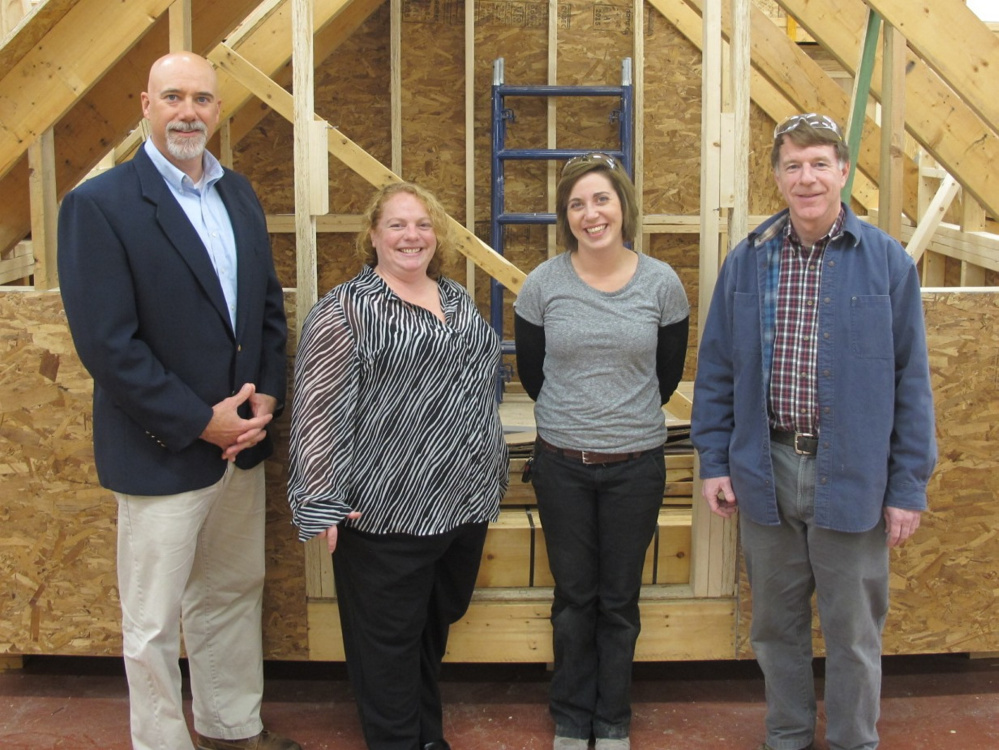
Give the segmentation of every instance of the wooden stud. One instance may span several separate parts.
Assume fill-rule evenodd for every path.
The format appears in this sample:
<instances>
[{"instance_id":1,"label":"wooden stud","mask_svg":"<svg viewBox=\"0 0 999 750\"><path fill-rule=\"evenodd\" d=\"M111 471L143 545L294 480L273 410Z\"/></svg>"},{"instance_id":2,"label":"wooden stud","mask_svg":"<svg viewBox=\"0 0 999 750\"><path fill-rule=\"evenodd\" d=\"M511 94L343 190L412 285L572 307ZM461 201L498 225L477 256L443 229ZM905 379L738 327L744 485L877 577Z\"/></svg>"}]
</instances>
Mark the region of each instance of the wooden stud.
<instances>
[{"instance_id":1,"label":"wooden stud","mask_svg":"<svg viewBox=\"0 0 999 750\"><path fill-rule=\"evenodd\" d=\"M390 0L390 92L391 114L391 169L396 175L403 176L402 138L402 126L403 120L402 107L401 58L402 14L402 0Z\"/></svg>"},{"instance_id":2,"label":"wooden stud","mask_svg":"<svg viewBox=\"0 0 999 750\"><path fill-rule=\"evenodd\" d=\"M643 230L644 208L644 179L645 157L644 150L645 130L645 0L633 0L632 14L634 19L632 69L634 123L633 128L634 143L633 162L634 181L638 213L638 222L633 247L638 253L645 252L650 247L648 236Z\"/></svg>"},{"instance_id":3,"label":"wooden stud","mask_svg":"<svg viewBox=\"0 0 999 750\"><path fill-rule=\"evenodd\" d=\"M558 0L548 0L548 12L547 85L556 85L558 81ZM558 106L557 97L548 97L546 101L546 136L547 148L554 149L557 144L557 116ZM550 160L546 165L547 173L547 211L553 214L556 210L556 190L558 179L558 165ZM555 225L548 225L546 229L548 258L552 258L558 253L557 240L557 230Z\"/></svg>"},{"instance_id":4,"label":"wooden stud","mask_svg":"<svg viewBox=\"0 0 999 750\"><path fill-rule=\"evenodd\" d=\"M882 98L881 103L881 170L879 204L879 224L881 229L897 238L900 234L903 208L902 204L905 125L905 61L906 43L900 32L893 26L886 24L883 30Z\"/></svg>"},{"instance_id":5,"label":"wooden stud","mask_svg":"<svg viewBox=\"0 0 999 750\"><path fill-rule=\"evenodd\" d=\"M228 169L233 169L233 150L231 119L226 119L221 122L218 130L220 140L219 153L218 157L221 164Z\"/></svg>"},{"instance_id":6,"label":"wooden stud","mask_svg":"<svg viewBox=\"0 0 999 750\"><path fill-rule=\"evenodd\" d=\"M32 219L32 250L34 257L34 289L42 290L55 289L58 285L57 256L57 226L58 204L55 179L55 154L53 129L49 128L29 148L30 179L29 184Z\"/></svg>"},{"instance_id":7,"label":"wooden stud","mask_svg":"<svg viewBox=\"0 0 999 750\"><path fill-rule=\"evenodd\" d=\"M987 231L987 219L984 207L972 196L966 192L963 192L961 206L961 229L966 232L980 232Z\"/></svg>"},{"instance_id":8,"label":"wooden stud","mask_svg":"<svg viewBox=\"0 0 999 750\"><path fill-rule=\"evenodd\" d=\"M193 49L192 14L191 0L173 0L169 8L169 46L171 52L189 51Z\"/></svg>"},{"instance_id":9,"label":"wooden stud","mask_svg":"<svg viewBox=\"0 0 999 750\"><path fill-rule=\"evenodd\" d=\"M466 206L465 228L474 234L476 213L475 186L476 163L475 156L475 2L464 3L465 58L464 62L465 80L465 199ZM465 284L468 292L475 300L475 264L470 258L466 258L465 267Z\"/></svg>"},{"instance_id":10,"label":"wooden stud","mask_svg":"<svg viewBox=\"0 0 999 750\"><path fill-rule=\"evenodd\" d=\"M749 176L750 149L749 145L751 84L750 79L750 0L732 0L732 18L730 42L730 76L732 119L734 130L732 134L732 161L726 170L732 173L732 202L728 226L729 244L733 245L748 236Z\"/></svg>"}]
</instances>

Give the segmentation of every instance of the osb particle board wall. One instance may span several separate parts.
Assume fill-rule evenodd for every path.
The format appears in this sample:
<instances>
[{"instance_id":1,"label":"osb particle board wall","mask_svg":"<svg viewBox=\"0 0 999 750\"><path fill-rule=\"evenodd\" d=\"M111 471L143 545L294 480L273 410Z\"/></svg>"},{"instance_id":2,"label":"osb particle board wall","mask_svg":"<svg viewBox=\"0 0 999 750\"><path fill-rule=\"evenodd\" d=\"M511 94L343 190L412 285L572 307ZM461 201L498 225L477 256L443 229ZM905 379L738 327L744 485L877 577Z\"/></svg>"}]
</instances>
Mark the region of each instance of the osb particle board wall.
<instances>
[{"instance_id":1,"label":"osb particle board wall","mask_svg":"<svg viewBox=\"0 0 999 750\"><path fill-rule=\"evenodd\" d=\"M114 561L116 509L112 495L97 486L91 447L90 416L91 384L74 353L58 293L0 291L0 345L3 351L0 391L0 653L33 654L119 655L119 615ZM999 632L995 629L999 550L999 458L994 449L999 413L999 294L992 292L932 292L924 293L941 459L930 486L931 509L912 542L892 554L892 611L884 634L887 653L918 653L999 650ZM277 423L279 452L268 468L267 561L264 619L265 654L272 659L308 659L303 555L290 520L284 493L287 430L287 417ZM743 578L737 653L748 657L748 591ZM293 294L285 301L294 320Z\"/></svg>"},{"instance_id":2,"label":"osb particle board wall","mask_svg":"<svg viewBox=\"0 0 999 750\"><path fill-rule=\"evenodd\" d=\"M35 654L120 655L120 622L115 565L116 505L112 494L97 485L91 438L92 382L75 354L58 292L0 292L0 347L4 353L0 377L0 613L0 653ZM272 659L307 659L304 560L292 526L286 498L287 415L276 423L278 454L267 465L267 571L264 612L265 653ZM294 315L294 294L285 300L291 320Z\"/></svg>"}]
</instances>

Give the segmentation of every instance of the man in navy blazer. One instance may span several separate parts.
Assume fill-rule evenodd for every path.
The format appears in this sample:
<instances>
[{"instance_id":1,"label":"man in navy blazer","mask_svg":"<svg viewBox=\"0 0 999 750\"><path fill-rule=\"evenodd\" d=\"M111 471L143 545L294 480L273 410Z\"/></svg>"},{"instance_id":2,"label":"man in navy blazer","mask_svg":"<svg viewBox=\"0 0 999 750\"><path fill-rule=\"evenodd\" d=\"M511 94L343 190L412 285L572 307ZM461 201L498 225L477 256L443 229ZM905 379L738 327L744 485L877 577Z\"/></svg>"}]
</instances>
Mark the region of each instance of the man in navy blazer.
<instances>
[{"instance_id":1,"label":"man in navy blazer","mask_svg":"<svg viewBox=\"0 0 999 750\"><path fill-rule=\"evenodd\" d=\"M264 730L259 714L262 691L261 609L264 574L264 460L273 450L267 426L282 409L286 386L286 321L262 209L247 179L222 167L204 148L220 119L216 77L210 62L191 53L165 55L152 66L142 105L152 136L132 160L80 185L65 198L59 214L59 269L64 306L79 356L94 379L94 452L99 481L114 493L118 504L118 579L123 618L123 649L130 690L132 744L136 749L191 750L193 744L182 709L179 651L181 622L189 661L198 749L300 750L298 744Z\"/></svg>"}]
</instances>

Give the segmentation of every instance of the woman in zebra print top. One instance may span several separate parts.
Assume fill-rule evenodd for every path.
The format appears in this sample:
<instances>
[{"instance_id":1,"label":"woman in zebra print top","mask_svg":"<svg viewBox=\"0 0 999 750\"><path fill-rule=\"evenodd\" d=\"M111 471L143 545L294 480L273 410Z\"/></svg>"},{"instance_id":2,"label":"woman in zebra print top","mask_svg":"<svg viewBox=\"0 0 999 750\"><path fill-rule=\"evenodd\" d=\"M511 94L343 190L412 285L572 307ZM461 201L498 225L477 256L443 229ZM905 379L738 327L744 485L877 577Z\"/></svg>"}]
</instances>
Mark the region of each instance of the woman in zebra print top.
<instances>
[{"instance_id":1,"label":"woman in zebra print top","mask_svg":"<svg viewBox=\"0 0 999 750\"><path fill-rule=\"evenodd\" d=\"M368 748L447 750L437 681L450 625L464 614L472 594L489 520L495 520L508 477L508 456L494 393L500 357L499 340L460 285L440 275L442 255L453 245L445 212L434 196L414 184L398 183L379 190L368 209L357 246L367 263L355 278L334 288L311 311L305 323L297 355L291 429L289 499L300 538L324 537L333 556L337 595L347 663Z\"/></svg>"}]
</instances>

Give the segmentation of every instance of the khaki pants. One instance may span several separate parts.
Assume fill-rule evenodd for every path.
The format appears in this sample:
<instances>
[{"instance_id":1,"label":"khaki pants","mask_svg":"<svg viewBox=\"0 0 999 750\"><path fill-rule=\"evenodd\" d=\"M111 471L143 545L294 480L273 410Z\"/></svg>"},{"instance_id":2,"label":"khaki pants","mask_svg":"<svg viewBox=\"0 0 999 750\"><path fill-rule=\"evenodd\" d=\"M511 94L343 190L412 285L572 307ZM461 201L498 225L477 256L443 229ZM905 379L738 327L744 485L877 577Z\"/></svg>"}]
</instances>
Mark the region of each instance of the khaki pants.
<instances>
[{"instance_id":1,"label":"khaki pants","mask_svg":"<svg viewBox=\"0 0 999 750\"><path fill-rule=\"evenodd\" d=\"M234 740L258 734L262 728L259 713L262 691L261 607L264 576L265 493L263 464L244 472L231 463L218 483L200 490L167 496L136 496L114 493L118 501L118 579L122 610L123 649L129 686L132 743L136 750L190 750L193 746L182 708L179 656L181 622L190 670L195 728L201 735Z\"/></svg>"}]
</instances>

